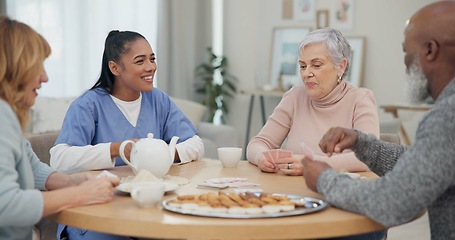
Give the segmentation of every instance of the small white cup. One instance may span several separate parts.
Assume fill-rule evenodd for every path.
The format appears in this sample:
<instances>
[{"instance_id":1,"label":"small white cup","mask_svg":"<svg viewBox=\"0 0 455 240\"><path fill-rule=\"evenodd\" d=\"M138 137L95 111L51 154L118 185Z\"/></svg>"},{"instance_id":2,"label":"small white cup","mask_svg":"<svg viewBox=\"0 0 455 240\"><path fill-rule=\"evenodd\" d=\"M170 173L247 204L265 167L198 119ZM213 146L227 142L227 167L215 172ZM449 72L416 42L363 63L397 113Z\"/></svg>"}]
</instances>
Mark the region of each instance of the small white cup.
<instances>
[{"instance_id":1,"label":"small white cup","mask_svg":"<svg viewBox=\"0 0 455 240\"><path fill-rule=\"evenodd\" d=\"M164 195L165 191L165 187L164 183L160 182L140 182L132 184L131 189L131 193L130 193L132 198L139 207L143 208L147 208L156 206L162 199Z\"/></svg>"},{"instance_id":2,"label":"small white cup","mask_svg":"<svg viewBox=\"0 0 455 240\"><path fill-rule=\"evenodd\" d=\"M242 148L232 147L220 147L222 148L218 148L218 157L222 164L224 168L235 168L239 162L241 158L242 152Z\"/></svg>"}]
</instances>

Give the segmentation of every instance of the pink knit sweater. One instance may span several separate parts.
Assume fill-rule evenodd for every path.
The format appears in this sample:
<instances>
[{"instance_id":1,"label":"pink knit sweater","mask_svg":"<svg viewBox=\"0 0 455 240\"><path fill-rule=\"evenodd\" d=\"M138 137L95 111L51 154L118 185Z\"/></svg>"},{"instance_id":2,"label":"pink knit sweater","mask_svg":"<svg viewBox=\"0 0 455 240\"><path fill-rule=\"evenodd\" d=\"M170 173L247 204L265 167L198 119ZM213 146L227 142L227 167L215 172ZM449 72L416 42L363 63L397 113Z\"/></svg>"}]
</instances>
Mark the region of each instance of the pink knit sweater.
<instances>
[{"instance_id":1,"label":"pink knit sweater","mask_svg":"<svg viewBox=\"0 0 455 240\"><path fill-rule=\"evenodd\" d=\"M366 133L370 133L379 136L379 124L375 99L372 91L364 88L357 88L343 81L335 87L333 91L323 98L318 100L312 100L307 96L304 86L298 86L294 87L284 94L283 98L272 114L263 128L258 135L252 138L247 147L247 157L250 162L257 165L258 159L263 151L274 149L283 148L291 151L295 154L303 154L300 145L302 141L317 155L316 160L324 161L336 169L350 171L364 171L368 168L357 159L352 152L347 152L328 158L320 149L318 145L321 138L331 127L341 126L347 128L354 128Z\"/></svg>"}]
</instances>

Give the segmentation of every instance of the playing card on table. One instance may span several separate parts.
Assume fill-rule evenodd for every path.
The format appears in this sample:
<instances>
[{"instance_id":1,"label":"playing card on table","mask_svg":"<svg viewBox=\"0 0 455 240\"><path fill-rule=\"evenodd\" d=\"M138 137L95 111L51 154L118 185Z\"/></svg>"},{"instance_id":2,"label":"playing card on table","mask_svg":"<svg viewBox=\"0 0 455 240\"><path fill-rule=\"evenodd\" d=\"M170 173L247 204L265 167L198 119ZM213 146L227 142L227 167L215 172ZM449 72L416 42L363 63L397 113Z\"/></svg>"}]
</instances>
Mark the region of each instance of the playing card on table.
<instances>
[{"instance_id":1,"label":"playing card on table","mask_svg":"<svg viewBox=\"0 0 455 240\"><path fill-rule=\"evenodd\" d=\"M234 182L232 183L228 183L229 187L239 188L246 187L251 187L258 186L261 184L250 182Z\"/></svg>"},{"instance_id":2,"label":"playing card on table","mask_svg":"<svg viewBox=\"0 0 455 240\"><path fill-rule=\"evenodd\" d=\"M314 156L312 150L303 142L302 141L301 146L303 154L304 157L311 160L314 160Z\"/></svg>"},{"instance_id":3,"label":"playing card on table","mask_svg":"<svg viewBox=\"0 0 455 240\"><path fill-rule=\"evenodd\" d=\"M208 179L204 181L205 183L218 184L227 184L237 182L243 182L247 180L247 178L239 177L224 177L220 178L216 178Z\"/></svg>"},{"instance_id":4,"label":"playing card on table","mask_svg":"<svg viewBox=\"0 0 455 240\"><path fill-rule=\"evenodd\" d=\"M203 187L216 188L223 189L229 187L237 188L248 187L253 187L258 186L261 184L250 182L246 182L247 178L235 177L226 177L224 178L214 178L205 180L203 183L198 184L198 187Z\"/></svg>"}]
</instances>

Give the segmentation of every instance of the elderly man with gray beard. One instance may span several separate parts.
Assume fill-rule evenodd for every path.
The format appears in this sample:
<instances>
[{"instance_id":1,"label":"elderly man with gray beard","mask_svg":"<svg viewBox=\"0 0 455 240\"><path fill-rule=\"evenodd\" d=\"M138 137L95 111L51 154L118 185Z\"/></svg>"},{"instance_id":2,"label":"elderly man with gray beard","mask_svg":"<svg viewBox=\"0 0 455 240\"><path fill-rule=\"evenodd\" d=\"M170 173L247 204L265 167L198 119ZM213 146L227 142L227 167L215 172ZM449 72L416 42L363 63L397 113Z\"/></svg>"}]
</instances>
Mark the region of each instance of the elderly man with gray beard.
<instances>
[{"instance_id":1,"label":"elderly man with gray beard","mask_svg":"<svg viewBox=\"0 0 455 240\"><path fill-rule=\"evenodd\" d=\"M443 239L455 239L455 160L455 1L438 1L422 8L407 22L403 46L408 77L410 77L408 87L412 102L422 102L430 95L435 101L434 105L421 120L417 130L415 143L409 147L383 142L372 136L351 129L333 128L326 133L320 143L321 150L330 155L347 149L352 149L359 160L363 161L370 169L381 177L367 181L350 178L337 172L324 163L305 158L303 159L305 180L309 188L324 195L329 203L337 207L365 215L387 227L395 226L415 219L424 209L428 210L430 222L431 236L432 240Z\"/></svg>"}]
</instances>

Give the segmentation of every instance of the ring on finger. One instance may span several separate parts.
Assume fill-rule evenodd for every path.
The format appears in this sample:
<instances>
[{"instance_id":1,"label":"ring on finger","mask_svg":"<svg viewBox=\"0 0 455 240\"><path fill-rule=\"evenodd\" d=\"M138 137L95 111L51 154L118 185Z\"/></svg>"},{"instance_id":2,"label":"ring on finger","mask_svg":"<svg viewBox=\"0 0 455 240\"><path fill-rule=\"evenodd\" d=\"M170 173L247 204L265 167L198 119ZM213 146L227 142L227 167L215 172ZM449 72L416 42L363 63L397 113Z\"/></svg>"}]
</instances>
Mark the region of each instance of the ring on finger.
<instances>
[{"instance_id":1,"label":"ring on finger","mask_svg":"<svg viewBox=\"0 0 455 240\"><path fill-rule=\"evenodd\" d=\"M292 167L292 163L288 163L287 165L287 169L291 169Z\"/></svg>"}]
</instances>

